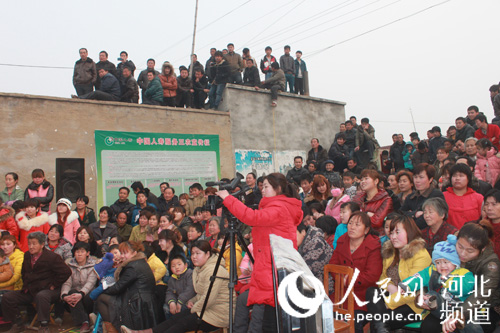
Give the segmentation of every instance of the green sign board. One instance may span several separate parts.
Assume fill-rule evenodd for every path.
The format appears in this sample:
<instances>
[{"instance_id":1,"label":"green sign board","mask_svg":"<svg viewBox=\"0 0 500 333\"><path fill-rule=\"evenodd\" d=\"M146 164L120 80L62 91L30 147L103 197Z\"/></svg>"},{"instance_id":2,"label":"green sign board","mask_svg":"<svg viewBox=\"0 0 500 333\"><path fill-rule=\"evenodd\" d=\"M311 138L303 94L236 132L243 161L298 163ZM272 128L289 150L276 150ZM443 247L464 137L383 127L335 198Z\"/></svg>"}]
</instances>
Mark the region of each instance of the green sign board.
<instances>
[{"instance_id":1,"label":"green sign board","mask_svg":"<svg viewBox=\"0 0 500 333\"><path fill-rule=\"evenodd\" d=\"M166 181L174 188L177 195L188 191L189 186L198 182L204 186L205 182L220 180L220 168L219 135L213 135L158 133L103 131L95 131L95 138L97 173L97 197L98 207L113 204L118 198L118 189L123 186L129 187L134 181L140 181L156 195L160 195L159 184Z\"/></svg>"}]
</instances>

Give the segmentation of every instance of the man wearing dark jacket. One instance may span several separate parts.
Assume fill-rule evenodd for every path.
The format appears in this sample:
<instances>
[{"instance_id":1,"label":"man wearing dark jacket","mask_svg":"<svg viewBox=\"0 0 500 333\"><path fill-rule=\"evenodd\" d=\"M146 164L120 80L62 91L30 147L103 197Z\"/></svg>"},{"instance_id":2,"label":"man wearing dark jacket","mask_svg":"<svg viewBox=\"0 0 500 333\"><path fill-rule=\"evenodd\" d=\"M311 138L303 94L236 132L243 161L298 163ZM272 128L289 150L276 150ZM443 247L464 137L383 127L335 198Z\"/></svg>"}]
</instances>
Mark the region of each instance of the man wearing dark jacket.
<instances>
[{"instance_id":1,"label":"man wearing dark jacket","mask_svg":"<svg viewBox=\"0 0 500 333\"><path fill-rule=\"evenodd\" d=\"M143 90L143 99L142 104L156 105L160 106L163 101L163 89L161 85L161 82L154 70L149 70L147 78L149 82L146 91Z\"/></svg>"},{"instance_id":2,"label":"man wearing dark jacket","mask_svg":"<svg viewBox=\"0 0 500 333\"><path fill-rule=\"evenodd\" d=\"M92 59L88 57L88 52L86 48L81 48L79 51L81 58L75 63L73 77L73 83L78 96L81 96L89 93L93 91L93 85L96 81L97 74L95 62Z\"/></svg>"},{"instance_id":3,"label":"man wearing dark jacket","mask_svg":"<svg viewBox=\"0 0 500 333\"><path fill-rule=\"evenodd\" d=\"M144 97L145 91L146 91L151 80L148 79L148 72L152 71L155 73L153 77L157 77L159 74L159 72L155 70L155 60L151 58L147 60L147 67L145 70L141 71L137 80L137 82L142 91L142 96L143 102L144 104Z\"/></svg>"},{"instance_id":4,"label":"man wearing dark jacket","mask_svg":"<svg viewBox=\"0 0 500 333\"><path fill-rule=\"evenodd\" d=\"M230 76L228 79L228 83L241 84L242 82L241 72L242 72L245 66L242 58L240 54L234 52L234 44L230 42L227 46L228 52L224 57L229 65L230 69Z\"/></svg>"},{"instance_id":5,"label":"man wearing dark jacket","mask_svg":"<svg viewBox=\"0 0 500 333\"><path fill-rule=\"evenodd\" d=\"M247 67L245 68L243 78L243 84L244 86L257 87L261 85L260 77L258 69L254 65L253 59L247 59L246 62Z\"/></svg>"},{"instance_id":6,"label":"man wearing dark jacket","mask_svg":"<svg viewBox=\"0 0 500 333\"><path fill-rule=\"evenodd\" d=\"M214 55L215 59L215 63L212 63L210 69L210 75L213 79L211 83L212 84L210 89L209 94L210 109L217 109L221 101L223 92L228 81L230 76L230 68L228 63L224 60L223 55L221 51L216 51Z\"/></svg>"},{"instance_id":7,"label":"man wearing dark jacket","mask_svg":"<svg viewBox=\"0 0 500 333\"><path fill-rule=\"evenodd\" d=\"M337 133L335 141L331 146L328 153L328 158L334 162L334 170L338 172L342 172L347 166L347 160L349 157L349 152L347 147L345 144L345 133Z\"/></svg>"},{"instance_id":8,"label":"man wearing dark jacket","mask_svg":"<svg viewBox=\"0 0 500 333\"><path fill-rule=\"evenodd\" d=\"M116 218L119 213L124 211L127 215L127 219L129 224L131 223L131 219L133 208L134 210L135 205L131 203L128 199L129 194L131 190L127 187L121 187L119 190L119 199L115 201L115 203L110 206L111 210L113 211L113 215L110 220L112 222L116 222Z\"/></svg>"},{"instance_id":9,"label":"man wearing dark jacket","mask_svg":"<svg viewBox=\"0 0 500 333\"><path fill-rule=\"evenodd\" d=\"M290 183L294 183L300 186L300 182L302 175L307 174L308 174L308 170L302 167L303 161L302 157L297 155L294 159L294 168L293 168L287 172L286 178Z\"/></svg>"},{"instance_id":10,"label":"man wearing dark jacket","mask_svg":"<svg viewBox=\"0 0 500 333\"><path fill-rule=\"evenodd\" d=\"M280 61L279 62L280 66L284 72L285 73L286 81L288 84L290 93L294 93L295 79L295 61L291 55L290 54L290 47L291 46L287 45L284 48L284 52L285 54L280 57ZM286 91L286 86L285 84L285 90L283 91Z\"/></svg>"},{"instance_id":11,"label":"man wearing dark jacket","mask_svg":"<svg viewBox=\"0 0 500 333\"><path fill-rule=\"evenodd\" d=\"M323 163L328 159L328 151L322 147L319 143L319 139L314 137L311 141L311 147L313 147L309 150L306 163L307 165L312 162L316 162L321 169L323 167Z\"/></svg>"},{"instance_id":12,"label":"man wearing dark jacket","mask_svg":"<svg viewBox=\"0 0 500 333\"><path fill-rule=\"evenodd\" d=\"M20 332L24 331L22 320L20 314L19 305L25 305L36 304L37 318L40 323L40 327L38 331L42 333L50 333L48 323L50 319L50 305L60 299L61 287L66 280L70 277L72 273L70 268L64 262L61 256L45 248L46 239L46 235L41 232L34 232L28 235L28 246L29 250L24 255L24 260L22 265L21 276L23 283L23 289L9 292L4 295L1 303L4 320L15 323L9 332Z\"/></svg>"},{"instance_id":13,"label":"man wearing dark jacket","mask_svg":"<svg viewBox=\"0 0 500 333\"><path fill-rule=\"evenodd\" d=\"M464 117L459 117L455 120L456 128L456 134L455 141L461 140L459 141L465 142L466 139L470 137L474 137L474 133L475 131L473 127L469 125Z\"/></svg>"},{"instance_id":14,"label":"man wearing dark jacket","mask_svg":"<svg viewBox=\"0 0 500 333\"><path fill-rule=\"evenodd\" d=\"M145 192L147 199L147 203L154 204L157 208L158 206L158 200L157 196L153 193L151 192L149 188L144 188L142 182L138 181L131 184L131 187L133 191L136 195L140 192ZM136 205L138 205L137 201L136 200Z\"/></svg>"},{"instance_id":15,"label":"man wearing dark jacket","mask_svg":"<svg viewBox=\"0 0 500 333\"><path fill-rule=\"evenodd\" d=\"M209 83L213 81L214 79L215 78L211 76L211 73L210 68L214 65L216 61L214 56L216 51L217 51L216 48L211 48L210 51L210 57L207 61L205 67L205 74L207 75L208 81Z\"/></svg>"},{"instance_id":16,"label":"man wearing dark jacket","mask_svg":"<svg viewBox=\"0 0 500 333\"><path fill-rule=\"evenodd\" d=\"M121 61L117 66L117 77L121 88L124 84L123 69L124 67L128 67L132 70L131 71L133 77L136 68L135 64L130 60L128 60L128 53L125 51L121 51L120 56Z\"/></svg>"},{"instance_id":17,"label":"man wearing dark jacket","mask_svg":"<svg viewBox=\"0 0 500 333\"><path fill-rule=\"evenodd\" d=\"M191 78L194 82L195 77L195 73L198 69L199 70L203 73L204 73L204 68L202 64L198 61L197 56L198 55L194 54L192 56L192 62L193 66ZM188 72L191 72L191 63L188 68Z\"/></svg>"},{"instance_id":18,"label":"man wearing dark jacket","mask_svg":"<svg viewBox=\"0 0 500 333\"><path fill-rule=\"evenodd\" d=\"M78 96L72 95L72 98L89 99L93 100L114 101L119 101L121 96L121 92L120 85L117 78L104 69L99 69L99 75L101 79L101 85L100 89L82 96Z\"/></svg>"},{"instance_id":19,"label":"man wearing dark jacket","mask_svg":"<svg viewBox=\"0 0 500 333\"><path fill-rule=\"evenodd\" d=\"M194 108L199 109L204 108L206 98L209 91L208 86L208 79L201 69L196 69L194 74L193 85L193 92Z\"/></svg>"},{"instance_id":20,"label":"man wearing dark jacket","mask_svg":"<svg viewBox=\"0 0 500 333\"><path fill-rule=\"evenodd\" d=\"M133 103L137 104L139 99L139 87L136 80L132 75L131 69L129 67L125 66L122 73L124 82L122 95L120 101L128 103Z\"/></svg>"},{"instance_id":21,"label":"man wearing dark jacket","mask_svg":"<svg viewBox=\"0 0 500 333\"><path fill-rule=\"evenodd\" d=\"M345 122L346 131L345 129L345 132L346 140L345 144L347 147L349 151L349 156L352 157L354 156L354 149L356 146L356 131L351 121L352 120L349 120Z\"/></svg>"},{"instance_id":22,"label":"man wearing dark jacket","mask_svg":"<svg viewBox=\"0 0 500 333\"><path fill-rule=\"evenodd\" d=\"M175 189L170 187L167 187L164 191L162 197L161 195L158 199L158 211L161 213L166 213L172 207L176 207L180 205L178 198L175 194Z\"/></svg>"},{"instance_id":23,"label":"man wearing dark jacket","mask_svg":"<svg viewBox=\"0 0 500 333\"><path fill-rule=\"evenodd\" d=\"M396 142L394 142L390 149L390 153L389 154L394 166L396 172L404 168L403 151L405 151L406 147L403 136L402 134L395 134L397 138L396 137Z\"/></svg>"},{"instance_id":24,"label":"man wearing dark jacket","mask_svg":"<svg viewBox=\"0 0 500 333\"><path fill-rule=\"evenodd\" d=\"M192 97L193 83L189 75L189 70L184 66L180 66L180 74L177 78L177 86L176 105L179 107L185 107L190 108L192 103L191 104Z\"/></svg>"},{"instance_id":25,"label":"man wearing dark jacket","mask_svg":"<svg viewBox=\"0 0 500 333\"><path fill-rule=\"evenodd\" d=\"M116 67L113 63L108 60L108 53L104 50L99 53L99 61L96 65L97 74L101 68L105 69L110 73L116 77L117 76ZM101 86L101 79L98 74L96 79L95 86L95 90L99 90Z\"/></svg>"},{"instance_id":26,"label":"man wearing dark jacket","mask_svg":"<svg viewBox=\"0 0 500 333\"><path fill-rule=\"evenodd\" d=\"M441 130L439 126L435 126L431 129L431 133L432 132L434 137L429 141L429 157L431 164L432 162L433 164L436 159L437 149L443 146L444 146L444 141L446 140L445 138L441 136Z\"/></svg>"}]
</instances>

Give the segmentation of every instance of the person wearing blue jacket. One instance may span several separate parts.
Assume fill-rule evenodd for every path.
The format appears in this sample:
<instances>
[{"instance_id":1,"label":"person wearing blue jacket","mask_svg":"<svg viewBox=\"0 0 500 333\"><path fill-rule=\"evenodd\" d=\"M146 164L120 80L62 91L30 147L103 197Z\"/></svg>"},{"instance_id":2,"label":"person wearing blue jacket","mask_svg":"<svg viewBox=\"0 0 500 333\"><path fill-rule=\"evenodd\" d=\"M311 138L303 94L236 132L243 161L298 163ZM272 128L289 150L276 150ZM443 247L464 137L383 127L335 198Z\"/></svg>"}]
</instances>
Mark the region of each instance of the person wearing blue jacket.
<instances>
[{"instance_id":1,"label":"person wearing blue jacket","mask_svg":"<svg viewBox=\"0 0 500 333\"><path fill-rule=\"evenodd\" d=\"M108 70L104 68L100 68L98 73L101 80L101 87L97 90L81 96L72 95L72 98L89 99L93 100L114 101L119 101L121 96L121 91L119 82L117 78L111 74L110 74Z\"/></svg>"},{"instance_id":2,"label":"person wearing blue jacket","mask_svg":"<svg viewBox=\"0 0 500 333\"><path fill-rule=\"evenodd\" d=\"M412 171L413 169L413 164L411 159L414 151L414 146L411 141L407 142L405 147L406 149L402 152L404 164L404 168L409 170Z\"/></svg>"}]
</instances>

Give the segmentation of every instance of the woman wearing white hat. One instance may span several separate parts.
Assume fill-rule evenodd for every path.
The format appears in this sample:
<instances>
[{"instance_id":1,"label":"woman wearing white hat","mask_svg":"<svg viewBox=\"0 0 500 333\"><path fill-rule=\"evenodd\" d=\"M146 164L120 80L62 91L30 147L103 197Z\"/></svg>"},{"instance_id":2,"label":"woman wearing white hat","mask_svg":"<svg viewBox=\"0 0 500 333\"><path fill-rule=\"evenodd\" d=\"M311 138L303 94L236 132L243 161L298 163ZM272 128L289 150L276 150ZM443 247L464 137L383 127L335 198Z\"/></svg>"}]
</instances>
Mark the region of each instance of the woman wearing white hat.
<instances>
[{"instance_id":1,"label":"woman wearing white hat","mask_svg":"<svg viewBox=\"0 0 500 333\"><path fill-rule=\"evenodd\" d=\"M49 217L49 224L51 225L58 224L62 226L64 230L64 238L68 239L73 245L75 242L76 233L80 225L78 218L78 213L74 211L71 211L72 204L70 200L65 198L62 198L57 201L56 213L51 214Z\"/></svg>"}]
</instances>

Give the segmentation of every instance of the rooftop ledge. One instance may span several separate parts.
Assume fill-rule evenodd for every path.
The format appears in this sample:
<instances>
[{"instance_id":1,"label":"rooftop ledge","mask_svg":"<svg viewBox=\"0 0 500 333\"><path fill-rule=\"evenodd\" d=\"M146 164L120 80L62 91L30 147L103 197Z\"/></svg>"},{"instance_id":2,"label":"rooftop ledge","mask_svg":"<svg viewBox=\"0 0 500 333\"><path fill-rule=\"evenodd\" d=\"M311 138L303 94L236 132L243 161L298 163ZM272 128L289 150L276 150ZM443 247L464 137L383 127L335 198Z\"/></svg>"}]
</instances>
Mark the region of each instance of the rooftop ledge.
<instances>
[{"instance_id":1,"label":"rooftop ledge","mask_svg":"<svg viewBox=\"0 0 500 333\"><path fill-rule=\"evenodd\" d=\"M346 105L346 102L338 101L315 97L299 95L286 92L279 92L278 95L293 98L308 100L339 105ZM270 90L261 89L259 90L254 89L256 88L251 87L233 84L227 84L226 87L231 89L242 90L255 93L263 93L270 94Z\"/></svg>"}]
</instances>

